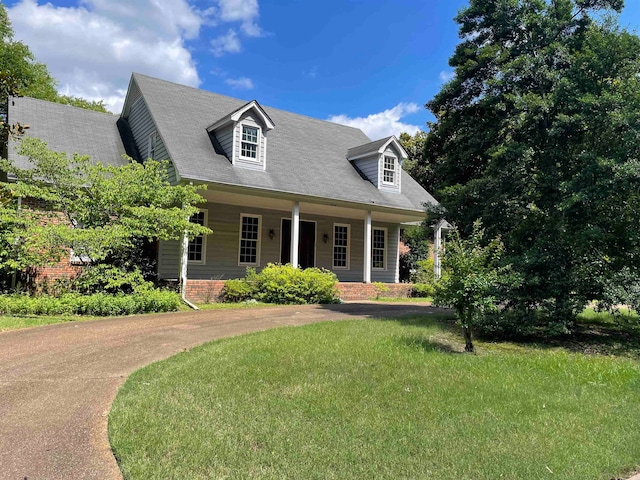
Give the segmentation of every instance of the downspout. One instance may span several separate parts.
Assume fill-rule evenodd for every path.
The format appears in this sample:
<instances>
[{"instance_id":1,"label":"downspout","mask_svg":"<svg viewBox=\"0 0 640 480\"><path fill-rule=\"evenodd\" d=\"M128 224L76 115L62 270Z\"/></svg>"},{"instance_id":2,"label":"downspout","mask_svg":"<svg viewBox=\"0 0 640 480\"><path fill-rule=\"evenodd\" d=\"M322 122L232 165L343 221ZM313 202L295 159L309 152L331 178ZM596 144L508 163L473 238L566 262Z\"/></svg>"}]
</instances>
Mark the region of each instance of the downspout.
<instances>
[{"instance_id":1,"label":"downspout","mask_svg":"<svg viewBox=\"0 0 640 480\"><path fill-rule=\"evenodd\" d=\"M199 310L199 308L195 305L186 299L187 279L188 253L188 245L189 241L187 231L186 229L184 230L181 245L180 277L180 288L182 301L191 308L195 310Z\"/></svg>"}]
</instances>

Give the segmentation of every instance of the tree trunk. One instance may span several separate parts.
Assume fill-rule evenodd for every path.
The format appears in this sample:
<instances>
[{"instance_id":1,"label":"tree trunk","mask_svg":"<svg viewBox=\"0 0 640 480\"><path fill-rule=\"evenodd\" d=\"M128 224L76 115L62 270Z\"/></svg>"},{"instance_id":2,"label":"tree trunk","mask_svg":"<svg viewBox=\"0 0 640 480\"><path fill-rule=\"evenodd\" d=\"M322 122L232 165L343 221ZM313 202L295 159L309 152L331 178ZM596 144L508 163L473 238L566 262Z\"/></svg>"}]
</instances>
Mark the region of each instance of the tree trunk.
<instances>
[{"instance_id":1,"label":"tree trunk","mask_svg":"<svg viewBox=\"0 0 640 480\"><path fill-rule=\"evenodd\" d=\"M463 332L465 340L465 352L467 352L471 353L475 352L474 346L472 340L472 335L471 328L468 326L463 326Z\"/></svg>"}]
</instances>

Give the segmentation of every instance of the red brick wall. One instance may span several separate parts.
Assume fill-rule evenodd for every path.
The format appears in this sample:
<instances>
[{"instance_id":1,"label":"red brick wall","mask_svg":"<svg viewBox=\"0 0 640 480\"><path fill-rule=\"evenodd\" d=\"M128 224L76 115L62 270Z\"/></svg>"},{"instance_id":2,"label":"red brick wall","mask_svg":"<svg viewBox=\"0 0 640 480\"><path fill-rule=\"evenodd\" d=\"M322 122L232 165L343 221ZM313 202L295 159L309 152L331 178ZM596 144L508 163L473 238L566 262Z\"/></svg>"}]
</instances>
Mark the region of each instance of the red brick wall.
<instances>
[{"instance_id":1,"label":"red brick wall","mask_svg":"<svg viewBox=\"0 0 640 480\"><path fill-rule=\"evenodd\" d=\"M361 300L374 299L378 296L385 297L401 298L410 296L412 284L405 283L391 284L384 284L379 293L379 287L374 283L369 284L353 282L345 282L337 284L343 300Z\"/></svg>"},{"instance_id":2,"label":"red brick wall","mask_svg":"<svg viewBox=\"0 0 640 480\"><path fill-rule=\"evenodd\" d=\"M186 298L190 301L197 303L210 303L218 301L224 284L224 280L188 280L187 285ZM374 284L368 284L353 282L338 283L338 288L340 292L340 297L344 300L361 300L374 299L378 294L378 287ZM408 297L411 291L412 285L405 283L398 284L383 284L390 290L381 292L380 296L387 297Z\"/></svg>"}]
</instances>

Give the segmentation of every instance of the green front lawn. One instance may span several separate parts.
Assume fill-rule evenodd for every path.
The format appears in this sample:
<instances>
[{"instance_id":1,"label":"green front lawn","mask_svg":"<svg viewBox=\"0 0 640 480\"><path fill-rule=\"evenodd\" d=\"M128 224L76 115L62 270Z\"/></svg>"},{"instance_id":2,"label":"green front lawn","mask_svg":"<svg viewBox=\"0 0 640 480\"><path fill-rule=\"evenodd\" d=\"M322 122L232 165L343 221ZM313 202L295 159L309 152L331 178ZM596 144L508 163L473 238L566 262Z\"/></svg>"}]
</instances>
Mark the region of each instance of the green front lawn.
<instances>
[{"instance_id":1,"label":"green front lawn","mask_svg":"<svg viewBox=\"0 0 640 480\"><path fill-rule=\"evenodd\" d=\"M640 465L640 370L638 358L586 355L555 347L478 342L479 355L462 354L463 344L449 322L440 323L430 316L397 321L383 320L343 321L280 329L213 342L147 367L132 375L116 398L109 417L109 438L126 479L403 479L519 479L608 480L631 472Z\"/></svg>"}]
</instances>

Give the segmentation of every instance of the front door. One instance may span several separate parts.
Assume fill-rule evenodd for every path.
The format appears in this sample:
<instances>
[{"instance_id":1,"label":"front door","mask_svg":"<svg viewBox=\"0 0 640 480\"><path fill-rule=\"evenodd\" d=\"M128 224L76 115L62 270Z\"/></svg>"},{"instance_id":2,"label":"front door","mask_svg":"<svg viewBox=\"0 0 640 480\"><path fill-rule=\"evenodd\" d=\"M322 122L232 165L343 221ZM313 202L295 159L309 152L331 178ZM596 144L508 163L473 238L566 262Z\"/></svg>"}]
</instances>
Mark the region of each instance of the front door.
<instances>
[{"instance_id":1,"label":"front door","mask_svg":"<svg viewBox=\"0 0 640 480\"><path fill-rule=\"evenodd\" d=\"M315 267L316 227L316 222L304 221L300 220L300 225L299 246L298 250L299 264L301 268ZM291 259L290 253L291 249L291 219L282 219L281 234L281 264L290 263Z\"/></svg>"}]
</instances>

